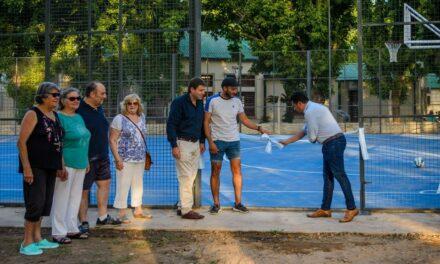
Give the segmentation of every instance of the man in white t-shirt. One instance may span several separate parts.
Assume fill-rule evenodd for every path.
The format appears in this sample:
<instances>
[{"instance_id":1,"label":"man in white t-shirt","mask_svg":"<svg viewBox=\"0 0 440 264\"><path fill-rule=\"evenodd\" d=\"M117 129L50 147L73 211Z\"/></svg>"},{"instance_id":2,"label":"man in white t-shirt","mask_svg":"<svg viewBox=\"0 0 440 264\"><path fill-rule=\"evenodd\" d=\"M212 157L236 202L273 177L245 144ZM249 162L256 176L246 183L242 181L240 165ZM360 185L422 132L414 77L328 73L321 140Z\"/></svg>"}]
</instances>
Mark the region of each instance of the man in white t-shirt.
<instances>
[{"instance_id":1,"label":"man in white t-shirt","mask_svg":"<svg viewBox=\"0 0 440 264\"><path fill-rule=\"evenodd\" d=\"M261 133L270 133L268 131L250 121L244 112L243 105L240 99L236 97L238 90L237 88L238 84L234 78L227 77L221 83L222 91L215 95L208 98L205 107L205 112L204 127L207 140L208 138L211 161L211 189L214 202L210 209L210 214L218 214L221 210L219 198L220 180L219 178L222 165L223 158L225 154L230 161L233 178L233 183L235 194L235 203L233 207L233 211L247 213L248 209L243 205L241 200L242 184L242 179L240 153L240 139L237 118L247 127L258 131Z\"/></svg>"}]
</instances>

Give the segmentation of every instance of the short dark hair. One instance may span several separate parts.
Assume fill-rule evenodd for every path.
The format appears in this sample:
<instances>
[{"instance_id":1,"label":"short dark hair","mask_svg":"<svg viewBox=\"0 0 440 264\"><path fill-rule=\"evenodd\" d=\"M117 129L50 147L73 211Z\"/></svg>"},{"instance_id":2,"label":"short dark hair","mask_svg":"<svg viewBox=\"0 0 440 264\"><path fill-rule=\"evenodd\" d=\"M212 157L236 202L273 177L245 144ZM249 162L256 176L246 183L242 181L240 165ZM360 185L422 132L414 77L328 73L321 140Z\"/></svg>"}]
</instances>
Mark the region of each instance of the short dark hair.
<instances>
[{"instance_id":1,"label":"short dark hair","mask_svg":"<svg viewBox=\"0 0 440 264\"><path fill-rule=\"evenodd\" d=\"M295 104L299 103L298 102L306 103L310 100L309 99L305 93L301 92L294 92L291 97L291 101Z\"/></svg>"},{"instance_id":2,"label":"short dark hair","mask_svg":"<svg viewBox=\"0 0 440 264\"><path fill-rule=\"evenodd\" d=\"M85 86L85 95L86 97L90 97L90 94L94 91L95 91L99 84L103 84L97 81L93 81L89 83Z\"/></svg>"},{"instance_id":3,"label":"short dark hair","mask_svg":"<svg viewBox=\"0 0 440 264\"><path fill-rule=\"evenodd\" d=\"M221 86L222 88L227 87L238 87L238 83L236 79L231 77L227 77L222 81Z\"/></svg>"},{"instance_id":4,"label":"short dark hair","mask_svg":"<svg viewBox=\"0 0 440 264\"><path fill-rule=\"evenodd\" d=\"M38 104L42 104L43 102L43 98L47 98L47 94L52 90L54 89L58 90L59 93L60 89L55 83L49 82L42 82L39 86L36 92L35 101Z\"/></svg>"},{"instance_id":5,"label":"short dark hair","mask_svg":"<svg viewBox=\"0 0 440 264\"><path fill-rule=\"evenodd\" d=\"M195 89L199 86L201 85L205 86L205 82L200 78L196 77L194 78L193 78L189 81L188 88L188 92L190 92L191 88Z\"/></svg>"}]
</instances>

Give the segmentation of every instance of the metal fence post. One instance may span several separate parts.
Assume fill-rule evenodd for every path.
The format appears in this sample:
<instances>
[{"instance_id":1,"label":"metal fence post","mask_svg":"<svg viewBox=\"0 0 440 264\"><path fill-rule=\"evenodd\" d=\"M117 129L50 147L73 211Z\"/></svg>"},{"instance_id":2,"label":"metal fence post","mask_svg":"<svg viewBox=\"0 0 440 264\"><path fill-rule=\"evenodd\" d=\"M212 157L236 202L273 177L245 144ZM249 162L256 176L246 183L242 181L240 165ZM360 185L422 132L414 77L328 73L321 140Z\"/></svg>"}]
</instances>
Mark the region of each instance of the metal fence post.
<instances>
[{"instance_id":1,"label":"metal fence post","mask_svg":"<svg viewBox=\"0 0 440 264\"><path fill-rule=\"evenodd\" d=\"M307 56L307 97L310 98L311 98L312 83L311 78L312 74L311 71L311 51L309 50L308 49L306 54Z\"/></svg>"},{"instance_id":2,"label":"metal fence post","mask_svg":"<svg viewBox=\"0 0 440 264\"><path fill-rule=\"evenodd\" d=\"M358 69L358 84L357 88L358 92L358 116L359 128L363 128L364 124L363 117L363 44L362 5L362 0L357 0L357 7L358 17L357 21L358 39L357 55L358 59L357 65ZM360 145L359 146L359 163L360 185L360 209L362 213L365 213L365 187L366 183L365 178L365 162L362 156Z\"/></svg>"},{"instance_id":3,"label":"metal fence post","mask_svg":"<svg viewBox=\"0 0 440 264\"><path fill-rule=\"evenodd\" d=\"M201 4L200 0L191 0L189 5L190 21L191 32L190 33L190 68L190 73L191 77L201 77ZM202 203L201 177L202 177L200 168L199 170L194 184L193 190L194 198L194 207L200 207Z\"/></svg>"},{"instance_id":4,"label":"metal fence post","mask_svg":"<svg viewBox=\"0 0 440 264\"><path fill-rule=\"evenodd\" d=\"M50 80L50 58L51 60L50 51L51 41L50 37L51 33L51 22L50 24L51 16L51 0L46 0L45 5L45 80L48 81Z\"/></svg>"},{"instance_id":5,"label":"metal fence post","mask_svg":"<svg viewBox=\"0 0 440 264\"><path fill-rule=\"evenodd\" d=\"M382 133L382 117L381 119L382 113L382 94L381 85L382 75L381 56L381 49L379 49L378 56L379 65L378 82L379 103L379 131L381 135Z\"/></svg>"},{"instance_id":6,"label":"metal fence post","mask_svg":"<svg viewBox=\"0 0 440 264\"><path fill-rule=\"evenodd\" d=\"M242 99L242 79L242 55L240 50L238 54L239 55L238 60L239 58L238 64L237 79L239 86L239 97ZM239 131L241 134L242 130L242 124L243 123L239 122ZM243 101L244 108L246 108L245 102ZM246 110L245 111L246 113Z\"/></svg>"},{"instance_id":7,"label":"metal fence post","mask_svg":"<svg viewBox=\"0 0 440 264\"><path fill-rule=\"evenodd\" d=\"M272 52L272 98L274 98L275 94L275 52ZM272 131L275 131L275 117L274 104L272 101ZM266 98L263 99L266 100Z\"/></svg>"},{"instance_id":8,"label":"metal fence post","mask_svg":"<svg viewBox=\"0 0 440 264\"><path fill-rule=\"evenodd\" d=\"M332 110L332 102L331 98L332 94L332 55L331 53L332 49L331 42L332 44L331 33L331 15L330 0L328 0L328 82L329 104L329 108L331 112Z\"/></svg>"},{"instance_id":9,"label":"metal fence post","mask_svg":"<svg viewBox=\"0 0 440 264\"><path fill-rule=\"evenodd\" d=\"M92 37L91 26L92 28L91 11L91 0L88 0L88 34L87 38L88 42L87 43L87 65L88 63L87 69L88 82L92 81Z\"/></svg>"},{"instance_id":10,"label":"metal fence post","mask_svg":"<svg viewBox=\"0 0 440 264\"><path fill-rule=\"evenodd\" d=\"M123 36L122 17L122 0L119 0L118 3L118 88L118 92L117 101L120 101L123 97L124 96L123 91L123 59L122 40Z\"/></svg>"},{"instance_id":11,"label":"metal fence post","mask_svg":"<svg viewBox=\"0 0 440 264\"><path fill-rule=\"evenodd\" d=\"M176 96L177 86L177 54L175 53L173 53L171 57L172 61L171 74L171 97L172 101Z\"/></svg>"},{"instance_id":12,"label":"metal fence post","mask_svg":"<svg viewBox=\"0 0 440 264\"><path fill-rule=\"evenodd\" d=\"M190 16L189 23L190 21L189 44L189 56L190 58L189 73L191 77L199 77L201 73L201 5L200 0L191 0L189 3L189 10Z\"/></svg>"}]
</instances>

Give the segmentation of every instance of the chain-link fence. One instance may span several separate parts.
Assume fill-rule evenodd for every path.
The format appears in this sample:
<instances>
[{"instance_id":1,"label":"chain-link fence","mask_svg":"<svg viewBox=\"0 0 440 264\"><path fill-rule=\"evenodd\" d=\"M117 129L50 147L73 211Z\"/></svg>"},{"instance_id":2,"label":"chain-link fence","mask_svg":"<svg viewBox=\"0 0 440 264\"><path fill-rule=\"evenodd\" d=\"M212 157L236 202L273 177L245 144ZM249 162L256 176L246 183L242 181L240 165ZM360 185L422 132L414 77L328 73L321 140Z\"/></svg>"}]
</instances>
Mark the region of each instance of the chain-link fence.
<instances>
[{"instance_id":1,"label":"chain-link fence","mask_svg":"<svg viewBox=\"0 0 440 264\"><path fill-rule=\"evenodd\" d=\"M369 140L379 155L372 155L371 160L361 161L361 182L366 194L366 206L373 208L387 208L391 207L408 208L440 208L440 195L439 156L440 151L439 130L440 101L438 100L440 68L440 29L440 1L419 1L415 0L403 1L394 0L386 1L358 0L358 39L359 59L357 68L363 68L362 72L358 72L358 79L362 79L362 84L358 86L359 98L363 98L359 109L364 110L359 123L367 132L379 135L389 135L385 137L373 136ZM387 192L371 192L379 186L386 186Z\"/></svg>"},{"instance_id":2,"label":"chain-link fence","mask_svg":"<svg viewBox=\"0 0 440 264\"><path fill-rule=\"evenodd\" d=\"M0 201L6 203L21 203L21 178L16 172L18 158L15 143L24 111L31 105L37 84L45 79L56 82L63 88L71 86L82 88L91 80L99 80L106 86L108 95L103 107L109 120L119 112L118 105L125 94L137 92L145 103L153 158L157 163L145 178L145 205L172 205L177 199L177 184L173 162L165 136L165 124L171 100L186 91L187 80L199 73L207 84L207 96L221 91L220 84L225 77L236 77L239 82L239 94L248 117L278 135L291 135L302 128L303 116L294 112L289 100L294 91L305 91L312 100L327 105L348 136L346 167L358 201L362 208L393 208L440 209L440 179L438 173L440 157L439 117L440 111L440 63L438 50L433 47L422 49L409 48L411 42L402 43L397 55L397 62L390 62L390 52L384 43L404 39L404 26L414 25L412 39L435 37L421 32L429 25L438 26L438 13L431 2L413 7L433 22L403 21L405 7L401 1L375 1L361 0L360 5L363 15L360 26L363 38L358 49L336 50L277 51L269 52L252 51L246 41L242 43L240 52L229 52L227 39L212 36L207 32L198 32L197 1L143 1L123 2L87 1L83 3L64 3L53 1L27 6L14 24L27 23L32 30L25 33L12 26L1 28L0 38L9 56L0 58L0 134L1 140ZM320 180L321 169L316 151L321 151L311 144L298 149L287 149L265 158L258 152L246 154L246 149L258 150L258 146L245 143L243 158L245 174L254 178L263 171L262 183L245 178L244 196L256 206L311 207L310 200L319 200L322 190ZM366 161L359 157L357 138L350 134L360 127L364 127L371 159ZM209 170L204 169L201 195L205 203L209 203ZM425 167L416 167L414 161L417 157L424 160ZM240 131L245 134L256 133L241 124ZM343 207L342 197L339 193L335 207ZM305 184L293 183L289 177L297 177ZM391 14L377 15L381 9ZM303 175L315 175L313 180ZM266 183L267 176L274 180ZM289 164L284 160L295 160ZM262 199L252 200L256 196Z\"/></svg>"},{"instance_id":3,"label":"chain-link fence","mask_svg":"<svg viewBox=\"0 0 440 264\"><path fill-rule=\"evenodd\" d=\"M29 2L0 2L1 15L0 36L0 114L1 136L0 203L22 203L21 179L17 172L18 156L15 144L20 126L20 121L26 111L33 103L34 92L39 83L45 80L57 83L62 88L73 86L82 90L89 81L100 80L107 88L108 98L103 106L109 119L118 114L118 104L126 94L137 92L145 103L150 135L148 144L155 149L152 153L156 165L145 177L146 196L144 198L145 205L166 206L173 205L177 199L178 188L173 162L165 137L165 120L169 103L189 75L200 75L198 70L200 43L200 0L187 0L153 1L147 0L125 1L103 1L99 0L73 1L44 0ZM181 57L177 55L181 39L186 36L186 50L189 56L185 57L187 73L185 77L181 68ZM95 193L92 192L91 202L95 202ZM113 198L115 188L113 180L112 193Z\"/></svg>"}]
</instances>

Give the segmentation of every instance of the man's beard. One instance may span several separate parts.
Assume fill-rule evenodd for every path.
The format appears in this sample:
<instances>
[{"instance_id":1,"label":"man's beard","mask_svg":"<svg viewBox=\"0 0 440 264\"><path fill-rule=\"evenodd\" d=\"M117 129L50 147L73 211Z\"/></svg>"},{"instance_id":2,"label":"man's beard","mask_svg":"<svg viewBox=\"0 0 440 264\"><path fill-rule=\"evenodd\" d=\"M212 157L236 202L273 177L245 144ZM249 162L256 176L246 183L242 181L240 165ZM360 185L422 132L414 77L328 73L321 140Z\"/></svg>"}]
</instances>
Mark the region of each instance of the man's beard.
<instances>
[{"instance_id":1,"label":"man's beard","mask_svg":"<svg viewBox=\"0 0 440 264\"><path fill-rule=\"evenodd\" d=\"M229 99L233 97L233 95L232 95L227 92L225 92L224 95L227 99Z\"/></svg>"}]
</instances>

